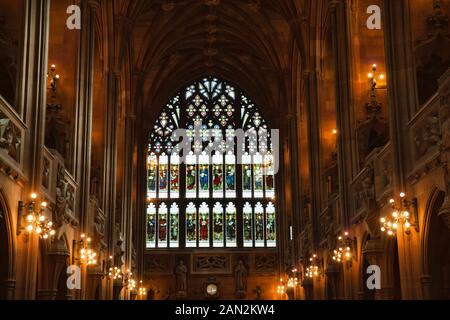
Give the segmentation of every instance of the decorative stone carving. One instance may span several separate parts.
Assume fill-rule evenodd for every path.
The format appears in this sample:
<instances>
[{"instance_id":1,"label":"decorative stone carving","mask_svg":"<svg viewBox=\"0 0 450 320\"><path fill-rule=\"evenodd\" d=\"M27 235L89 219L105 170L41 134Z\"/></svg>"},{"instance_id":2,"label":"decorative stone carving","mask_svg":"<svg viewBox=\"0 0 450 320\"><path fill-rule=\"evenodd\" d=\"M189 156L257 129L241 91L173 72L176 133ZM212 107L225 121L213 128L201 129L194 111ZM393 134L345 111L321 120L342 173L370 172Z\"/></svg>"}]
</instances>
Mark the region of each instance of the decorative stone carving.
<instances>
[{"instance_id":1,"label":"decorative stone carving","mask_svg":"<svg viewBox=\"0 0 450 320\"><path fill-rule=\"evenodd\" d=\"M439 1L434 1L434 14L427 19L428 34L426 39L418 42L415 49L417 74L418 90L419 101L420 105L424 105L431 96L435 93L438 88L438 81L441 76L450 66L450 53L448 49L450 43L448 17L443 11Z\"/></svg>"},{"instance_id":2,"label":"decorative stone carving","mask_svg":"<svg viewBox=\"0 0 450 320\"><path fill-rule=\"evenodd\" d=\"M210 6L210 7L214 6L218 6L220 4L220 0L203 0L203 2L206 6Z\"/></svg>"},{"instance_id":3,"label":"decorative stone carving","mask_svg":"<svg viewBox=\"0 0 450 320\"><path fill-rule=\"evenodd\" d=\"M56 220L59 225L67 224L78 225L74 217L73 218L73 213L75 198L75 191L74 187L70 185L66 178L66 174L65 169L63 165L59 164L57 170L56 198L55 212L56 216Z\"/></svg>"},{"instance_id":4,"label":"decorative stone carving","mask_svg":"<svg viewBox=\"0 0 450 320\"><path fill-rule=\"evenodd\" d=\"M43 159L42 175L41 180L42 178L42 186L46 189L48 190L50 181L49 182L50 176L50 162L45 156Z\"/></svg>"},{"instance_id":5,"label":"decorative stone carving","mask_svg":"<svg viewBox=\"0 0 450 320\"><path fill-rule=\"evenodd\" d=\"M385 146L388 140L389 127L387 121L383 117L381 113L382 105L377 101L375 88L372 88L370 101L365 105L366 113L366 119L358 124L357 128L358 146L361 162L361 166L365 166L366 158L374 149Z\"/></svg>"},{"instance_id":6,"label":"decorative stone carving","mask_svg":"<svg viewBox=\"0 0 450 320\"><path fill-rule=\"evenodd\" d=\"M247 268L246 268L242 259L240 259L234 270L236 296L239 298L243 298L246 296L247 286Z\"/></svg>"},{"instance_id":7,"label":"decorative stone carving","mask_svg":"<svg viewBox=\"0 0 450 320\"><path fill-rule=\"evenodd\" d=\"M257 273L272 273L276 271L276 263L277 259L276 255L268 254L262 255L264 254L255 255L254 270Z\"/></svg>"},{"instance_id":8,"label":"decorative stone carving","mask_svg":"<svg viewBox=\"0 0 450 320\"><path fill-rule=\"evenodd\" d=\"M442 140L439 148L441 153L441 163L443 164L445 189L446 195L444 202L438 214L450 229L450 68L441 79L440 94L441 94L439 115L440 113L441 126Z\"/></svg>"},{"instance_id":9,"label":"decorative stone carving","mask_svg":"<svg viewBox=\"0 0 450 320\"><path fill-rule=\"evenodd\" d=\"M20 153L22 140L20 129L0 110L0 150L5 150L8 155L14 160L19 163L20 161Z\"/></svg>"},{"instance_id":10,"label":"decorative stone carving","mask_svg":"<svg viewBox=\"0 0 450 320\"><path fill-rule=\"evenodd\" d=\"M185 297L187 294L187 274L188 270L184 262L184 260L179 260L178 264L175 271L176 279L176 293L177 297Z\"/></svg>"},{"instance_id":11,"label":"decorative stone carving","mask_svg":"<svg viewBox=\"0 0 450 320\"><path fill-rule=\"evenodd\" d=\"M98 199L100 200L101 191L102 171L100 166L94 162L92 163L91 170L90 190L90 194L94 196Z\"/></svg>"},{"instance_id":12,"label":"decorative stone carving","mask_svg":"<svg viewBox=\"0 0 450 320\"><path fill-rule=\"evenodd\" d=\"M162 4L161 7L162 5L162 10L166 12L172 11L175 7L175 1L171 0L165 0L165 2L164 0Z\"/></svg>"},{"instance_id":13,"label":"decorative stone carving","mask_svg":"<svg viewBox=\"0 0 450 320\"><path fill-rule=\"evenodd\" d=\"M227 260L226 256L223 256L215 255L213 256L198 256L196 262L197 270L203 271L214 270L226 270Z\"/></svg>"},{"instance_id":14,"label":"decorative stone carving","mask_svg":"<svg viewBox=\"0 0 450 320\"><path fill-rule=\"evenodd\" d=\"M438 114L431 114L426 117L420 125L415 129L413 134L414 136L415 147L415 151L416 159L419 159L425 155L431 150L435 148L438 144L440 140L439 119Z\"/></svg>"},{"instance_id":15,"label":"decorative stone carving","mask_svg":"<svg viewBox=\"0 0 450 320\"><path fill-rule=\"evenodd\" d=\"M149 275L158 274L170 274L172 271L169 263L168 256L164 255L146 255L145 260L145 267L146 273L147 271Z\"/></svg>"},{"instance_id":16,"label":"decorative stone carving","mask_svg":"<svg viewBox=\"0 0 450 320\"><path fill-rule=\"evenodd\" d=\"M125 245L122 232L120 230L120 226L117 222L115 225L115 237L116 241L115 248L114 253L115 251L115 264L120 266L124 264L125 262L125 256L124 258L125 250Z\"/></svg>"}]
</instances>

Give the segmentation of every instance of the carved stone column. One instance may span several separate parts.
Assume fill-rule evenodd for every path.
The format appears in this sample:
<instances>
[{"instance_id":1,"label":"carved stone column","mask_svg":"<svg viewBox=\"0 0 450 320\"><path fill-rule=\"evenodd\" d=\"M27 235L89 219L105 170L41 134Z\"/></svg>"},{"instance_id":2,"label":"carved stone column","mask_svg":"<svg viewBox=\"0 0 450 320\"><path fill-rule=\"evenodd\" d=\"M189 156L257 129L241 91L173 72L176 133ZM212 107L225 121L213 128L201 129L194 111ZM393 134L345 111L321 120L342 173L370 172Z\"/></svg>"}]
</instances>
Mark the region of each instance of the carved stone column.
<instances>
[{"instance_id":1,"label":"carved stone column","mask_svg":"<svg viewBox=\"0 0 450 320\"><path fill-rule=\"evenodd\" d=\"M382 243L380 239L372 239L367 241L362 252L362 253L367 260L370 265L376 265L382 267L384 264L385 252ZM383 289L375 291L375 299L378 300L385 299ZM367 272L364 269L363 272ZM382 285L383 283L383 277L382 279ZM366 285L365 283L362 285Z\"/></svg>"},{"instance_id":2,"label":"carved stone column","mask_svg":"<svg viewBox=\"0 0 450 320\"><path fill-rule=\"evenodd\" d=\"M63 240L55 240L50 245L47 253L43 250L41 265L43 266L39 274L40 280L36 298L39 300L53 300L57 299L60 276L66 272L65 268L68 264L69 253Z\"/></svg>"}]
</instances>

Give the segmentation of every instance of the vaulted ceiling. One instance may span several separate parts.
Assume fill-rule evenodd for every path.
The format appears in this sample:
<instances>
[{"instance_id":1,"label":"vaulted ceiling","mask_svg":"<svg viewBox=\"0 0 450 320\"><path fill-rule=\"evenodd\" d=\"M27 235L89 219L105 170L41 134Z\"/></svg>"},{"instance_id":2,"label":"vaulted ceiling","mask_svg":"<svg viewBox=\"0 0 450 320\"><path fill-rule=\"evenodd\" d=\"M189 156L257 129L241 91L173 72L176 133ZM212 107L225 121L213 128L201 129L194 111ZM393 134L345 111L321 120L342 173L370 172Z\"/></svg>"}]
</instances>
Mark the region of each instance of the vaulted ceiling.
<instances>
[{"instance_id":1,"label":"vaulted ceiling","mask_svg":"<svg viewBox=\"0 0 450 320\"><path fill-rule=\"evenodd\" d=\"M280 103L278 98L283 90L284 79L289 78L293 47L299 45L300 0L124 0L115 2L115 8L129 27L125 31L125 40L130 62L140 75L144 105L152 108L160 108L174 94L177 89L202 76L211 75L221 77L238 85L260 104L273 106Z\"/></svg>"}]
</instances>

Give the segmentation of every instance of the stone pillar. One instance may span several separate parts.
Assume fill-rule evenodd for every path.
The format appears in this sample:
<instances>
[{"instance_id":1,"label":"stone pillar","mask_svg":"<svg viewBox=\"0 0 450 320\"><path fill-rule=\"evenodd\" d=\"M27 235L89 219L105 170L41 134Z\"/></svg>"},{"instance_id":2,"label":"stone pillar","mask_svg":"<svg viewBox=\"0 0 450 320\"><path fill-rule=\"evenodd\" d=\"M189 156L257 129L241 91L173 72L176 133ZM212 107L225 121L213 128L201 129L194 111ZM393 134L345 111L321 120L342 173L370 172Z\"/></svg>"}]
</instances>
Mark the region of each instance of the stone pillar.
<instances>
[{"instance_id":1,"label":"stone pillar","mask_svg":"<svg viewBox=\"0 0 450 320\"><path fill-rule=\"evenodd\" d=\"M380 239L372 239L367 241L363 250L362 251L363 256L366 258L370 265L376 265L381 268L384 266L385 252ZM380 290L375 290L375 299L378 300L385 299L383 286L386 280L382 273L381 277L381 281L382 289ZM361 271L366 272L366 269ZM366 285L364 282L362 285Z\"/></svg>"},{"instance_id":2,"label":"stone pillar","mask_svg":"<svg viewBox=\"0 0 450 320\"><path fill-rule=\"evenodd\" d=\"M422 298L425 300L431 300L432 298L432 276L430 275L421 275L420 278L421 285L422 291Z\"/></svg>"},{"instance_id":3,"label":"stone pillar","mask_svg":"<svg viewBox=\"0 0 450 320\"><path fill-rule=\"evenodd\" d=\"M28 201L30 192L39 192L41 185L41 172L45 130L46 93L47 83L48 41L50 0L37 0L35 1L25 1L24 23L25 27L24 40L23 64L21 67L23 71L20 87L19 98L24 110L25 119L28 129L22 143L28 147L24 149L24 173L29 179L23 191L23 200ZM17 286L15 297L19 299L34 299L36 292L37 264L38 263L39 241L37 235L26 235L22 233L17 240L16 264Z\"/></svg>"},{"instance_id":4,"label":"stone pillar","mask_svg":"<svg viewBox=\"0 0 450 320\"><path fill-rule=\"evenodd\" d=\"M322 196L321 187L322 178L321 161L321 154L320 125L318 99L318 90L317 86L318 82L318 76L316 71L305 71L304 76L306 96L308 130L309 152L309 169L311 193L311 213L313 240L312 238L313 250L318 246L319 236L318 215L321 211Z\"/></svg>"},{"instance_id":5,"label":"stone pillar","mask_svg":"<svg viewBox=\"0 0 450 320\"><path fill-rule=\"evenodd\" d=\"M351 72L350 68L351 58L350 50L351 46L349 38L347 14L347 1L339 0L335 0L330 3L331 9L331 26L332 34L335 44L333 53L335 57L336 91L336 115L337 129L339 133L337 143L340 201L340 208L344 223L348 225L351 215L351 193L350 186L354 176L358 173L359 169L358 160L358 151L355 143L356 139L356 132L354 126L354 116L351 99Z\"/></svg>"}]
</instances>

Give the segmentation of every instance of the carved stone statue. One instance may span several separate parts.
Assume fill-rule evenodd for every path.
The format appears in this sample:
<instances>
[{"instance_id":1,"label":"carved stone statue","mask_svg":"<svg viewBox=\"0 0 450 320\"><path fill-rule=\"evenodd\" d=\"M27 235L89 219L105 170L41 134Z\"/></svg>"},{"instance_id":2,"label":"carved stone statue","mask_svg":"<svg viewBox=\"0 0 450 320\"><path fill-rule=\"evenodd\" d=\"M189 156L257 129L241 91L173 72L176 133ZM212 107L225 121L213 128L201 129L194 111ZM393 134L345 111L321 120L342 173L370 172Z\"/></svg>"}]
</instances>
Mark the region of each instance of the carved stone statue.
<instances>
[{"instance_id":1,"label":"carved stone statue","mask_svg":"<svg viewBox=\"0 0 450 320\"><path fill-rule=\"evenodd\" d=\"M183 260L180 260L178 266L177 266L175 271L176 277L176 286L177 296L179 297L183 297L187 295L187 268Z\"/></svg>"},{"instance_id":2,"label":"carved stone statue","mask_svg":"<svg viewBox=\"0 0 450 320\"><path fill-rule=\"evenodd\" d=\"M247 285L247 270L242 260L239 260L238 264L236 266L234 271L235 279L236 295L239 297L244 297L246 293Z\"/></svg>"}]
</instances>

